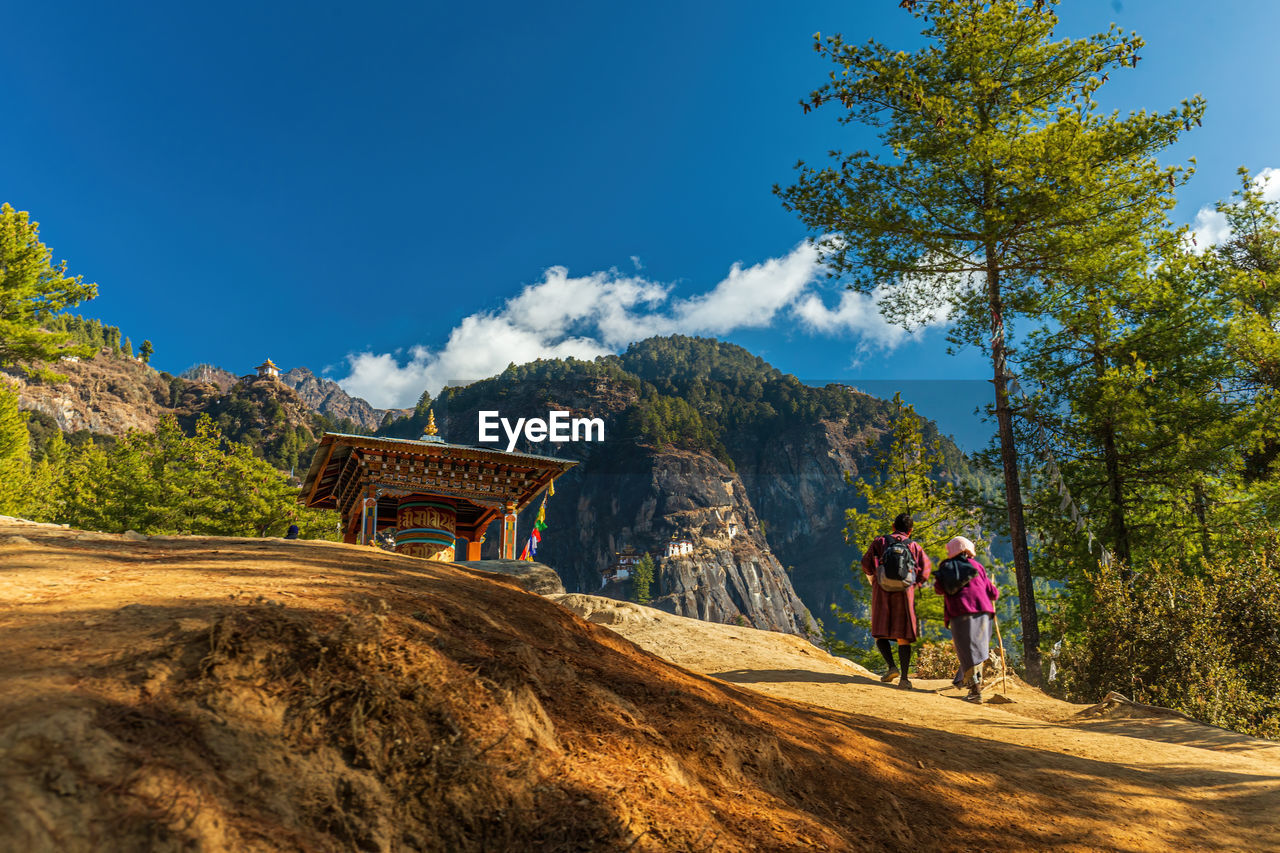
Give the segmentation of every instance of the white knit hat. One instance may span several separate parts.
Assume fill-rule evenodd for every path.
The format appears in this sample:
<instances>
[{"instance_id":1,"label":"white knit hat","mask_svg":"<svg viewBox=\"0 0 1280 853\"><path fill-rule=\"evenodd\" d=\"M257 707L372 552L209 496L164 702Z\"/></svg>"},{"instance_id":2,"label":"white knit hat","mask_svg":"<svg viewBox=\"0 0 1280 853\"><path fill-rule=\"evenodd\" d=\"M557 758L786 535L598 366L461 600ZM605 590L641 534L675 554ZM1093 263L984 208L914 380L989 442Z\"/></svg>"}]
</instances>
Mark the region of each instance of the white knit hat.
<instances>
[{"instance_id":1,"label":"white knit hat","mask_svg":"<svg viewBox=\"0 0 1280 853\"><path fill-rule=\"evenodd\" d=\"M971 540L962 536L956 536L948 542L946 548L948 557L955 557L962 553L967 553L968 556L972 557L976 556L975 546Z\"/></svg>"}]
</instances>

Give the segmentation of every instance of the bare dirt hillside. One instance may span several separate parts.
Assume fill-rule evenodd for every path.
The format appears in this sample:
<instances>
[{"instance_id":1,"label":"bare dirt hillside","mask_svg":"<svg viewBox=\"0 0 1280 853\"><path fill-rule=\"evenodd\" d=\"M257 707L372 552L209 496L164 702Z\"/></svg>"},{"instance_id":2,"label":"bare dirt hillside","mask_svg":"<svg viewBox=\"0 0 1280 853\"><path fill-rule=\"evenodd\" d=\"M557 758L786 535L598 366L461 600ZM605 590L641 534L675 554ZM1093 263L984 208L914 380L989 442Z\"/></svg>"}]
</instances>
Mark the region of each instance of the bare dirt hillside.
<instances>
[{"instance_id":1,"label":"bare dirt hillside","mask_svg":"<svg viewBox=\"0 0 1280 853\"><path fill-rule=\"evenodd\" d=\"M339 544L80 533L55 527L0 522L0 814L0 850L58 850L1061 850L1280 849L1280 756L1276 747L1170 717L1110 719L1013 687L1014 705L972 707L945 693L896 691L794 637L687 620L612 601L566 596L590 621L499 576Z\"/></svg>"}]
</instances>

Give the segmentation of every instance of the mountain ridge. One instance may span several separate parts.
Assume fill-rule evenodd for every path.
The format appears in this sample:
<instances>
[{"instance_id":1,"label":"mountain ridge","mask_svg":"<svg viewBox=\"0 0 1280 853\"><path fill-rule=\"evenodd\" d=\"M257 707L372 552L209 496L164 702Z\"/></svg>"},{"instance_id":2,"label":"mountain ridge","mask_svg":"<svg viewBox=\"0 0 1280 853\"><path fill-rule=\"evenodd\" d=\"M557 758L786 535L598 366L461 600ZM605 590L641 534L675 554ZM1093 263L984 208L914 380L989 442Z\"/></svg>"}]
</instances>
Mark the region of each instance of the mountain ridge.
<instances>
[{"instance_id":1,"label":"mountain ridge","mask_svg":"<svg viewBox=\"0 0 1280 853\"><path fill-rule=\"evenodd\" d=\"M280 381L294 390L313 410L337 421L349 420L365 431L375 431L388 419L406 415L410 410L404 409L384 409L376 408L362 398L348 394L337 382L317 375L306 367L295 367L280 373Z\"/></svg>"},{"instance_id":2,"label":"mountain ridge","mask_svg":"<svg viewBox=\"0 0 1280 853\"><path fill-rule=\"evenodd\" d=\"M417 439L433 415L443 438L454 443L478 444L477 413L484 408L515 416L545 418L552 409L605 420L604 442L552 445L520 439L515 449L572 458L581 464L557 483L557 496L547 504L547 524L539 557L556 568L569 592L597 592L617 553L629 547L658 559L651 593L657 606L682 615L817 636L818 620L834 603L848 610L855 603L844 588L860 549L843 541L844 510L861 500L844 475L868 472L873 448L885 442L893 405L842 386L811 388L736 345L710 339L675 336L638 342L616 357L532 361L468 386L445 388L437 400L426 397L415 410L377 410L302 366L276 377L232 376L208 364L188 372L190 379L160 374L133 359L108 355L67 366L71 378L65 387L31 385L20 397L23 408L63 414L57 425L107 432L153 428L157 418L172 414L188 429L201 414L213 418L230 439L249 442L260 456L301 478L323 431L364 432L377 419L376 434ZM629 583L607 585L606 594L623 598L635 594ZM537 504L519 519L519 530L529 531ZM688 542L689 553L667 553L672 540ZM951 446L953 464L962 468L966 458ZM486 556L496 556L496 535L486 543Z\"/></svg>"}]
</instances>

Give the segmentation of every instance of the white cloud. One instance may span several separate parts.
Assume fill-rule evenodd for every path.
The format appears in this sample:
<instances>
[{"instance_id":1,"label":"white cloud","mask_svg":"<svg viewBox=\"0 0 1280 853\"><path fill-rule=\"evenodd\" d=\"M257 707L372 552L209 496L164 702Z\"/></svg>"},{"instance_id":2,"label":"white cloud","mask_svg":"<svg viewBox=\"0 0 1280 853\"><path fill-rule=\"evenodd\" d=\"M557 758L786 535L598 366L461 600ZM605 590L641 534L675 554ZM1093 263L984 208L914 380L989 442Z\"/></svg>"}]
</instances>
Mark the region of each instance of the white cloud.
<instances>
[{"instance_id":1,"label":"white cloud","mask_svg":"<svg viewBox=\"0 0 1280 853\"><path fill-rule=\"evenodd\" d=\"M1230 230L1225 215L1210 206L1204 206L1197 213L1192 228L1195 239L1194 249L1198 255L1212 246L1220 244L1230 237ZM1254 177L1254 185L1261 188L1265 201L1280 202L1280 169L1270 167L1262 170Z\"/></svg>"},{"instance_id":2,"label":"white cloud","mask_svg":"<svg viewBox=\"0 0 1280 853\"><path fill-rule=\"evenodd\" d=\"M770 325L779 311L790 304L811 284L823 275L815 247L803 242L785 257L772 259L746 269L734 263L727 277L708 293L685 300L674 307L674 321L679 331L690 333L724 334L738 328L757 328Z\"/></svg>"},{"instance_id":3,"label":"white cloud","mask_svg":"<svg viewBox=\"0 0 1280 853\"><path fill-rule=\"evenodd\" d=\"M828 309L814 289L825 276L814 247L803 242L786 255L745 268L737 263L712 290L685 299L671 299L671 286L613 270L574 277L563 266L550 267L538 283L528 285L497 310L474 313L453 329L439 350L415 345L404 360L391 353L364 352L348 355L349 374L339 382L345 390L381 407L413 405L424 388L435 394L449 381L469 382L498 374L510 363L522 363L541 358L591 358L617 351L642 338L675 333L722 335L737 329L769 327L781 317L794 318L808 331L821 334L853 334L860 337L859 348L897 346L907 334L880 316L878 298L846 292L835 309Z\"/></svg>"},{"instance_id":4,"label":"white cloud","mask_svg":"<svg viewBox=\"0 0 1280 853\"><path fill-rule=\"evenodd\" d=\"M869 295L854 291L845 291L834 309L829 308L817 294L808 293L795 305L794 314L808 330L827 335L845 332L859 332L864 342L890 348L900 343L908 333L903 327L890 324L881 316L878 294Z\"/></svg>"},{"instance_id":5,"label":"white cloud","mask_svg":"<svg viewBox=\"0 0 1280 853\"><path fill-rule=\"evenodd\" d=\"M379 406L411 406L424 388L435 394L449 381L469 382L498 374L510 363L522 363L541 358L592 358L620 350L635 341L655 335L686 334L723 335L742 328L764 328L788 318L810 334L855 336L857 354L900 346L910 333L882 316L888 294L880 288L870 294L847 291L830 307L816 285L825 277L814 246L804 242L785 255L746 268L734 263L726 277L705 293L681 299L671 299L672 286L644 279L640 258L632 255L633 276L612 270L575 277L563 266L550 267L538 283L526 286L499 309L472 314L455 327L439 350L415 345L404 359L397 353L356 352L347 356L349 375L338 381L344 389ZM929 282L906 282L914 292L893 301L899 315L904 304L918 313L909 319L915 327L934 327L948 322L950 287L936 288ZM1208 206L1198 212L1193 225L1199 252L1229 237L1225 216ZM1255 176L1268 201L1280 201L1280 168L1265 168Z\"/></svg>"}]
</instances>

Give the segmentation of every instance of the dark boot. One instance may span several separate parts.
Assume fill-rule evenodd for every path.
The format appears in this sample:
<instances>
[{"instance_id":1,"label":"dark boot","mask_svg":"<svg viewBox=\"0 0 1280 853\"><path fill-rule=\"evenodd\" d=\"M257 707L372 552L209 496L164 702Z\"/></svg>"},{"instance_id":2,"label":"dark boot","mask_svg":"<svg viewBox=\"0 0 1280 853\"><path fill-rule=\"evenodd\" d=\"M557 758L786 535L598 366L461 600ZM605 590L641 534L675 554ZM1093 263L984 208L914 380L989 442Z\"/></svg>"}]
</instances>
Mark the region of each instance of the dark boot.
<instances>
[{"instance_id":1,"label":"dark boot","mask_svg":"<svg viewBox=\"0 0 1280 853\"><path fill-rule=\"evenodd\" d=\"M887 663L887 673L880 679L884 682L890 682L895 680L899 677L899 672L894 660L891 641L887 639L881 638L876 641L877 648Z\"/></svg>"},{"instance_id":2,"label":"dark boot","mask_svg":"<svg viewBox=\"0 0 1280 853\"><path fill-rule=\"evenodd\" d=\"M911 689L911 683L908 677L913 646L898 644L898 655L901 678L899 682L899 687L906 689Z\"/></svg>"}]
</instances>

